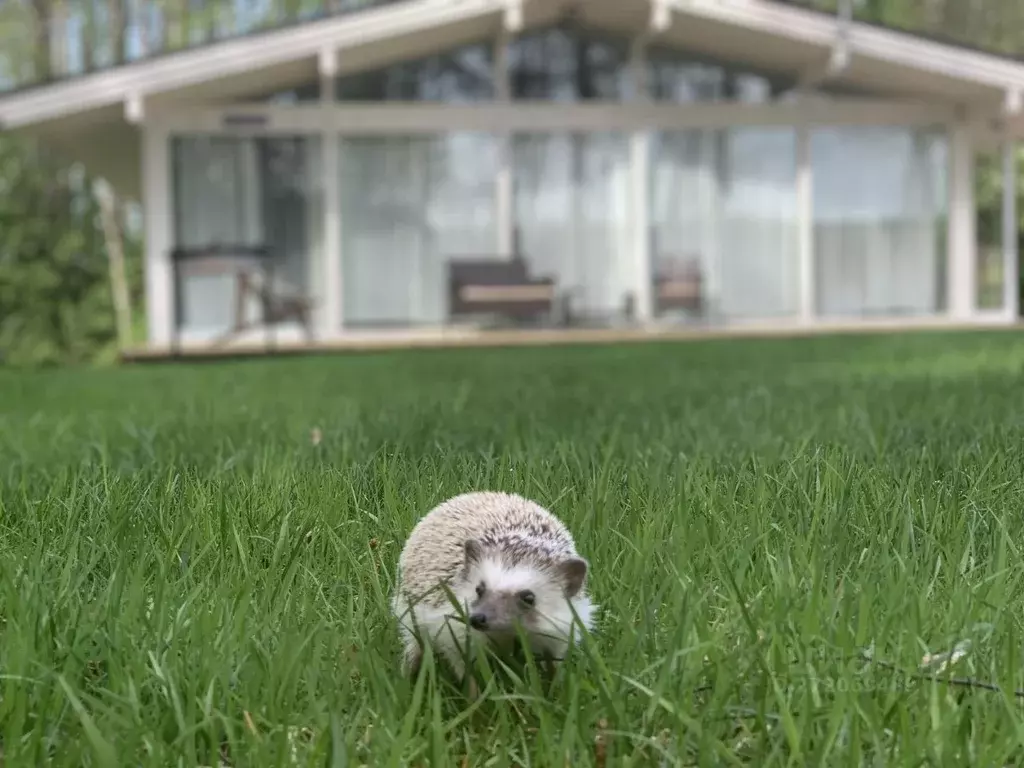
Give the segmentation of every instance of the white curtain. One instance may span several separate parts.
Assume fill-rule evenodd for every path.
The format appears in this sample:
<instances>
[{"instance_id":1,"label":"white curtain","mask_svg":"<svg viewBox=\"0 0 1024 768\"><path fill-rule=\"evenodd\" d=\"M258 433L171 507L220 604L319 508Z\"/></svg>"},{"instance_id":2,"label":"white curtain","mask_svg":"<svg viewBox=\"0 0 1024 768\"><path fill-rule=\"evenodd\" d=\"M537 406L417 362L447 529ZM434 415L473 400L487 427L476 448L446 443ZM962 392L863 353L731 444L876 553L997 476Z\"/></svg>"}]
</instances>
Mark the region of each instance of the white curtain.
<instances>
[{"instance_id":1,"label":"white curtain","mask_svg":"<svg viewBox=\"0 0 1024 768\"><path fill-rule=\"evenodd\" d=\"M652 267L655 276L686 264L699 264L708 294L717 305L719 277L720 197L716 149L716 132L693 130L652 135L650 204L653 233L651 244Z\"/></svg>"},{"instance_id":2,"label":"white curtain","mask_svg":"<svg viewBox=\"0 0 1024 768\"><path fill-rule=\"evenodd\" d=\"M653 238L652 257L655 274L675 265L693 263L700 265L708 308L720 319L763 318L794 315L797 310L797 258L795 133L791 128L743 128L727 130L691 130L656 134L652 143L651 194Z\"/></svg>"},{"instance_id":3,"label":"white curtain","mask_svg":"<svg viewBox=\"0 0 1024 768\"><path fill-rule=\"evenodd\" d=\"M202 247L215 243L259 244L263 237L260 209L260 182L255 144L230 138L192 136L176 139L174 147L176 243L182 247ZM185 275L178 286L179 306L179 321L183 330L200 334L220 332L230 327L233 321L234 281L230 275Z\"/></svg>"},{"instance_id":4,"label":"white curtain","mask_svg":"<svg viewBox=\"0 0 1024 768\"><path fill-rule=\"evenodd\" d=\"M263 242L270 250L273 263L275 284L281 290L321 296L322 292L311 289L320 282L312 279L321 266L323 225L322 204L323 170L320 161L320 137L262 139L258 144L263 235Z\"/></svg>"},{"instance_id":5,"label":"white curtain","mask_svg":"<svg viewBox=\"0 0 1024 768\"><path fill-rule=\"evenodd\" d=\"M343 296L345 324L354 328L445 324L448 318L448 262L453 258L499 258L496 216L497 147L493 136L460 132L443 136L349 137L342 140L341 152Z\"/></svg>"},{"instance_id":6,"label":"white curtain","mask_svg":"<svg viewBox=\"0 0 1024 768\"><path fill-rule=\"evenodd\" d=\"M824 316L919 315L935 313L941 306L940 264L942 236L941 225L946 203L946 144L942 134L902 127L821 128L812 134L816 274L818 311Z\"/></svg>"},{"instance_id":7,"label":"white curtain","mask_svg":"<svg viewBox=\"0 0 1024 768\"><path fill-rule=\"evenodd\" d=\"M794 317L799 312L799 267L796 182L796 134L792 128L738 128L727 131L719 156L724 165L723 172L720 298L721 310L727 317L746 318Z\"/></svg>"},{"instance_id":8,"label":"white curtain","mask_svg":"<svg viewBox=\"0 0 1024 768\"><path fill-rule=\"evenodd\" d=\"M193 248L219 244L232 245L262 245L270 248L277 287L306 293L314 270L318 265L322 243L319 144L313 138L247 138L190 136L177 139L174 144L175 210L176 241L179 246ZM182 330L199 336L219 333L230 327L234 321L235 281L232 275L197 275L183 275L180 291ZM250 318L255 318L258 310L254 299L246 309Z\"/></svg>"},{"instance_id":9,"label":"white curtain","mask_svg":"<svg viewBox=\"0 0 1024 768\"><path fill-rule=\"evenodd\" d=\"M626 296L634 281L635 267L631 249L630 164L628 137L618 134L595 133L578 135L521 134L513 139L512 164L515 178L514 219L519 235L519 247L535 276L553 276L560 291L569 292L574 313L601 319L616 317L624 310Z\"/></svg>"}]
</instances>

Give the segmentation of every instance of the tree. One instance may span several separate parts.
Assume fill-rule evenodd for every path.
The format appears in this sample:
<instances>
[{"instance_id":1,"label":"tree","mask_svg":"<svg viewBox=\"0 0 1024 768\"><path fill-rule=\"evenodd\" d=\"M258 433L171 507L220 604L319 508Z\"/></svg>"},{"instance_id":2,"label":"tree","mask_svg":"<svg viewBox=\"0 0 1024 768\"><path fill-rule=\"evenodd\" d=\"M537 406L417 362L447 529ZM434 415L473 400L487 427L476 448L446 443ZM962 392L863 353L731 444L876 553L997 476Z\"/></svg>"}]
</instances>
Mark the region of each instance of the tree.
<instances>
[{"instance_id":1,"label":"tree","mask_svg":"<svg viewBox=\"0 0 1024 768\"><path fill-rule=\"evenodd\" d=\"M79 165L65 165L27 140L0 136L0 358L10 365L39 365L91 362L112 357L116 349L116 332L106 247L93 180ZM126 246L126 261L138 261L139 247L134 243ZM137 280L137 268L128 271Z\"/></svg>"}]
</instances>

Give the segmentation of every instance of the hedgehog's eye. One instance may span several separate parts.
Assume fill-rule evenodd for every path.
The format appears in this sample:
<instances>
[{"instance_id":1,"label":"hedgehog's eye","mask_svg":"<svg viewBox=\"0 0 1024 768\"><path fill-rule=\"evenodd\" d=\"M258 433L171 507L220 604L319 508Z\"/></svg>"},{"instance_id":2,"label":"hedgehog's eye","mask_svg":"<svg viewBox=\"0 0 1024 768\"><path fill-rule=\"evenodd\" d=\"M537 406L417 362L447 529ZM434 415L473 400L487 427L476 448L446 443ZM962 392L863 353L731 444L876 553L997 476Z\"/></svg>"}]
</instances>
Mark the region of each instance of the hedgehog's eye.
<instances>
[{"instance_id":1,"label":"hedgehog's eye","mask_svg":"<svg viewBox=\"0 0 1024 768\"><path fill-rule=\"evenodd\" d=\"M484 582L480 582L476 587L476 593L478 597L482 597L485 593L486 589Z\"/></svg>"},{"instance_id":2,"label":"hedgehog's eye","mask_svg":"<svg viewBox=\"0 0 1024 768\"><path fill-rule=\"evenodd\" d=\"M519 593L519 599L524 605L529 606L533 606L535 603L535 595L532 591L526 590Z\"/></svg>"}]
</instances>

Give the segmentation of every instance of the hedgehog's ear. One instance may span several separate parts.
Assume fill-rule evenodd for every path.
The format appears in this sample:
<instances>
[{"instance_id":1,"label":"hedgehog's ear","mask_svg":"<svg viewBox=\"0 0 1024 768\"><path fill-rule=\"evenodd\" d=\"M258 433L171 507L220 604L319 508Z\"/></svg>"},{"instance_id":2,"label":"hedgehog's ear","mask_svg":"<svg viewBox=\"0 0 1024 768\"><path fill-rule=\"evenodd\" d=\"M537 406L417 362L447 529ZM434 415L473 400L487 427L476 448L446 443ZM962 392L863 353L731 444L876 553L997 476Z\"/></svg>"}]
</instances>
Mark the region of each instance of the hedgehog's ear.
<instances>
[{"instance_id":1,"label":"hedgehog's ear","mask_svg":"<svg viewBox=\"0 0 1024 768\"><path fill-rule=\"evenodd\" d=\"M476 539L469 539L464 542L463 547L466 567L468 568L476 564L481 560L483 553L482 545Z\"/></svg>"},{"instance_id":2,"label":"hedgehog's ear","mask_svg":"<svg viewBox=\"0 0 1024 768\"><path fill-rule=\"evenodd\" d=\"M582 587L588 571L588 564L586 560L578 557L574 557L566 560L561 564L561 570L564 590L566 597L573 598L578 594Z\"/></svg>"}]
</instances>

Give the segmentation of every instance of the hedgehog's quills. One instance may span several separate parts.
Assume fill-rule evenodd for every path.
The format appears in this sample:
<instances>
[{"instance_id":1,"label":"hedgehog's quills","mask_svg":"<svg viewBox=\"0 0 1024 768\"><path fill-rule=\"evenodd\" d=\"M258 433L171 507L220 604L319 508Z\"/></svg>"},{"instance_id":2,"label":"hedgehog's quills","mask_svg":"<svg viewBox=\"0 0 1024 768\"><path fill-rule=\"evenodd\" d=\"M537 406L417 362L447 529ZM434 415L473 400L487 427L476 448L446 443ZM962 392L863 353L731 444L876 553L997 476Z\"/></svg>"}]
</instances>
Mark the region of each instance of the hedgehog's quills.
<instances>
[{"instance_id":1,"label":"hedgehog's quills","mask_svg":"<svg viewBox=\"0 0 1024 768\"><path fill-rule=\"evenodd\" d=\"M454 497L432 509L414 528L400 557L398 585L392 604L404 646L404 671L415 675L424 655L420 642L429 643L461 679L466 677L466 662L485 644L504 655L513 651L521 631L535 657L542 659L563 659L572 640L580 642L580 623L590 631L595 608L586 592L587 562L577 554L573 538L562 522L542 506L515 494L492 492L473 492Z\"/></svg>"}]
</instances>

